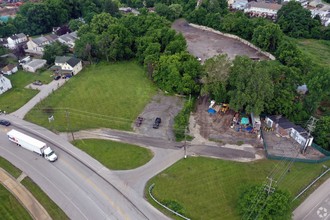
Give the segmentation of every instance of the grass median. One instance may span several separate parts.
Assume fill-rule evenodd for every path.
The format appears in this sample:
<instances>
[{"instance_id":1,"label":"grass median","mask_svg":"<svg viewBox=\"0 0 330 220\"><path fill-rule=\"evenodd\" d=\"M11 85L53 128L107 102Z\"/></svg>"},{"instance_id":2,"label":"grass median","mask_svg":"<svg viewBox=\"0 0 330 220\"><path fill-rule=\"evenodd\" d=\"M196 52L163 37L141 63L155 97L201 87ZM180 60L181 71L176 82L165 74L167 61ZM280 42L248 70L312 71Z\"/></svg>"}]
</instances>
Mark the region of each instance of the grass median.
<instances>
[{"instance_id":1,"label":"grass median","mask_svg":"<svg viewBox=\"0 0 330 220\"><path fill-rule=\"evenodd\" d=\"M28 177L25 177L21 182L33 195L46 210L53 220L62 220L69 219L67 215L57 206L57 204L52 201L48 196L48 195L43 192L43 190Z\"/></svg>"},{"instance_id":2,"label":"grass median","mask_svg":"<svg viewBox=\"0 0 330 220\"><path fill-rule=\"evenodd\" d=\"M156 92L156 88L145 75L144 69L136 63L131 61L111 63L101 63L89 66L83 69L80 73L73 77L62 87L37 105L27 114L26 119L49 129L60 131L79 130L93 128L105 127L124 130L131 130L131 125L135 119ZM48 121L49 115L53 115L55 120L51 122Z\"/></svg>"},{"instance_id":3,"label":"grass median","mask_svg":"<svg viewBox=\"0 0 330 220\"><path fill-rule=\"evenodd\" d=\"M134 145L123 143L105 140L89 139L79 140L73 142L73 144L97 160L101 163L108 168L112 170L124 170L133 169L143 165L150 161L153 155L151 151L147 149Z\"/></svg>"},{"instance_id":4,"label":"grass median","mask_svg":"<svg viewBox=\"0 0 330 220\"><path fill-rule=\"evenodd\" d=\"M290 192L293 197L296 195L324 170L323 164L294 163L290 169L286 171L287 162L268 160L263 160L247 163L220 160L198 157L200 158L188 158L180 161L151 179L147 185L146 192L151 184L155 183L153 194L159 201L176 205L184 215L192 219L241 219L236 208L238 199L243 188L252 184L262 184L267 180L266 178L272 171L276 173L275 180L278 180L280 175L284 175L282 180L278 184L279 188ZM291 206L296 207L303 200L300 200ZM158 207L147 195L150 202ZM324 164L329 166L330 162ZM176 219L175 215L171 217Z\"/></svg>"}]
</instances>

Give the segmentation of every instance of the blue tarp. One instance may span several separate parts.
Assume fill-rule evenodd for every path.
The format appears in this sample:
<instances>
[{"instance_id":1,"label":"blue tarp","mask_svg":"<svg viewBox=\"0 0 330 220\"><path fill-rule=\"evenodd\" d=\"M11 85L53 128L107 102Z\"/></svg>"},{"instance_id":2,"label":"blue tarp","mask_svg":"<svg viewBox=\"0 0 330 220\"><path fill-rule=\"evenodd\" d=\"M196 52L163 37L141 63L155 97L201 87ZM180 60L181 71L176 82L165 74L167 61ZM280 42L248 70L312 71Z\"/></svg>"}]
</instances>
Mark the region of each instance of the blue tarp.
<instances>
[{"instance_id":1,"label":"blue tarp","mask_svg":"<svg viewBox=\"0 0 330 220\"><path fill-rule=\"evenodd\" d=\"M210 108L209 108L207 112L211 114L216 114L216 111L214 109Z\"/></svg>"},{"instance_id":2,"label":"blue tarp","mask_svg":"<svg viewBox=\"0 0 330 220\"><path fill-rule=\"evenodd\" d=\"M241 122L242 125L249 124L249 119L244 117L242 117Z\"/></svg>"}]
</instances>

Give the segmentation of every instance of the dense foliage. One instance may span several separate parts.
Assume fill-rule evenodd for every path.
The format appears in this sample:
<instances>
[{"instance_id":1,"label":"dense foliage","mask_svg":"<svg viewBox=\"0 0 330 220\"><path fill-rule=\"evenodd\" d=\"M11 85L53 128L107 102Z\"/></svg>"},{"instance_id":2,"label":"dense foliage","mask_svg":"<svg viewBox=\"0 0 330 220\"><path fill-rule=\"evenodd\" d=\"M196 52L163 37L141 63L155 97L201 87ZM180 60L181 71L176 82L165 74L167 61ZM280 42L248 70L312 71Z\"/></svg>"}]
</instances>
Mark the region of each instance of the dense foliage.
<instances>
[{"instance_id":1,"label":"dense foliage","mask_svg":"<svg viewBox=\"0 0 330 220\"><path fill-rule=\"evenodd\" d=\"M53 64L55 60L56 56L62 56L69 52L69 48L66 45L59 42L54 42L53 44L47 45L45 47L43 58L43 59L47 60L47 64Z\"/></svg>"},{"instance_id":2,"label":"dense foliage","mask_svg":"<svg viewBox=\"0 0 330 220\"><path fill-rule=\"evenodd\" d=\"M290 206L291 200L289 193L284 191L279 190L275 190L275 192L268 194L266 190L265 191L263 186L253 186L244 190L241 195L239 201L238 208L241 215L244 219L256 219L261 220L282 219L291 219L291 210Z\"/></svg>"}]
</instances>

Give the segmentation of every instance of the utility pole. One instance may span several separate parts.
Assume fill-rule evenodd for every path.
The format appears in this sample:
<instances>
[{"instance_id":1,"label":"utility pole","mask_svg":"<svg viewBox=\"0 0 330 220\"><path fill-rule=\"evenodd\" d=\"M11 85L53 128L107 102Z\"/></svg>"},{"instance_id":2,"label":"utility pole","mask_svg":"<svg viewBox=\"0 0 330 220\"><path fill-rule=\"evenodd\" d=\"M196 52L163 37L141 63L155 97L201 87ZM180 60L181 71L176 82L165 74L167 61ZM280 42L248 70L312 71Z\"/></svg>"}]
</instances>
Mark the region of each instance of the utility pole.
<instances>
[{"instance_id":1,"label":"utility pole","mask_svg":"<svg viewBox=\"0 0 330 220\"><path fill-rule=\"evenodd\" d=\"M269 183L265 185L265 188L264 189L268 194L269 195L275 191L275 189L273 186L272 188L273 182L278 183L272 178L267 177L267 178L269 181Z\"/></svg>"},{"instance_id":2,"label":"utility pole","mask_svg":"<svg viewBox=\"0 0 330 220\"><path fill-rule=\"evenodd\" d=\"M70 117L69 119L70 111L69 113L67 109L65 110L66 114L67 126L67 132L69 130L70 126ZM71 133L73 142L75 140L74 135L72 130Z\"/></svg>"},{"instance_id":3,"label":"utility pole","mask_svg":"<svg viewBox=\"0 0 330 220\"><path fill-rule=\"evenodd\" d=\"M316 117L311 116L307 122L306 129L307 129L308 139L303 147L302 151L304 154L306 150L310 143L309 142L309 138L311 137L311 133L315 130L316 124L318 120L319 119L314 118Z\"/></svg>"}]
</instances>

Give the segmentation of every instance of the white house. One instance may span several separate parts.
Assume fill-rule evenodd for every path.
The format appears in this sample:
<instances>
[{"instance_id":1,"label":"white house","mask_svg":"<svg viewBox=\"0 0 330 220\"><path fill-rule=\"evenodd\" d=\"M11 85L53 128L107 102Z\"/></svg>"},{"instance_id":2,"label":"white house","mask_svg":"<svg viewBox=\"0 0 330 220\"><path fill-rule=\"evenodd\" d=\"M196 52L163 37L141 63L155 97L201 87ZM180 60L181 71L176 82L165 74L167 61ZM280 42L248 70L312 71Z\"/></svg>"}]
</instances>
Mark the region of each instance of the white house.
<instances>
[{"instance_id":1,"label":"white house","mask_svg":"<svg viewBox=\"0 0 330 220\"><path fill-rule=\"evenodd\" d=\"M66 45L70 48L74 48L76 38L77 39L78 39L77 32L77 31L69 33L59 36L58 41Z\"/></svg>"},{"instance_id":2,"label":"white house","mask_svg":"<svg viewBox=\"0 0 330 220\"><path fill-rule=\"evenodd\" d=\"M311 146L311 145L313 141L313 137L308 135L307 131L300 126L294 124L284 117L278 116L267 116L265 120L266 123L268 127L270 127L274 128L275 132L285 137L290 137L294 139L300 146L304 147Z\"/></svg>"},{"instance_id":3,"label":"white house","mask_svg":"<svg viewBox=\"0 0 330 220\"><path fill-rule=\"evenodd\" d=\"M282 5L273 3L260 2L256 2L252 1L254 2L249 2L247 6L244 10L245 13L249 13L251 16L260 17L273 17L275 18L279 9L283 6Z\"/></svg>"},{"instance_id":4,"label":"white house","mask_svg":"<svg viewBox=\"0 0 330 220\"><path fill-rule=\"evenodd\" d=\"M45 65L47 61L43 59L32 59L32 60L24 64L22 64L22 68L26 71L31 72L36 72L36 71L44 66L45 66Z\"/></svg>"},{"instance_id":5,"label":"white house","mask_svg":"<svg viewBox=\"0 0 330 220\"><path fill-rule=\"evenodd\" d=\"M52 43L58 39L58 36L54 34L48 34L50 35L41 36L37 38L31 39L27 42L27 46L28 48L27 52L41 54L43 54L45 44L46 45L48 45Z\"/></svg>"},{"instance_id":6,"label":"white house","mask_svg":"<svg viewBox=\"0 0 330 220\"><path fill-rule=\"evenodd\" d=\"M10 49L15 49L18 45L23 44L27 42L27 36L25 34L21 33L20 34L16 34L11 36L7 38L7 43L8 44L4 45Z\"/></svg>"},{"instance_id":7,"label":"white house","mask_svg":"<svg viewBox=\"0 0 330 220\"><path fill-rule=\"evenodd\" d=\"M12 64L8 64L8 65L1 69L1 72L6 75L12 75L10 74L14 73L18 71L17 65Z\"/></svg>"},{"instance_id":8,"label":"white house","mask_svg":"<svg viewBox=\"0 0 330 220\"><path fill-rule=\"evenodd\" d=\"M232 9L239 10L244 10L247 6L248 4L248 0L236 0L232 3L231 7Z\"/></svg>"},{"instance_id":9,"label":"white house","mask_svg":"<svg viewBox=\"0 0 330 220\"><path fill-rule=\"evenodd\" d=\"M57 56L55 60L55 65L52 67L50 68L53 70L57 73L62 74L60 75L65 75L69 74L74 75L81 71L82 69L82 61L79 59L74 57L58 56Z\"/></svg>"},{"instance_id":10,"label":"white house","mask_svg":"<svg viewBox=\"0 0 330 220\"><path fill-rule=\"evenodd\" d=\"M313 9L311 10L310 10L312 15L310 15L314 18L317 14L320 17L322 25L327 26L330 24L330 11L326 11L317 9Z\"/></svg>"},{"instance_id":11,"label":"white house","mask_svg":"<svg viewBox=\"0 0 330 220\"><path fill-rule=\"evenodd\" d=\"M12 88L12 85L9 79L8 79L4 76L2 75L4 74L0 74L0 94L1 94Z\"/></svg>"}]
</instances>

